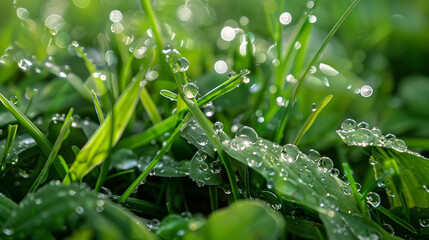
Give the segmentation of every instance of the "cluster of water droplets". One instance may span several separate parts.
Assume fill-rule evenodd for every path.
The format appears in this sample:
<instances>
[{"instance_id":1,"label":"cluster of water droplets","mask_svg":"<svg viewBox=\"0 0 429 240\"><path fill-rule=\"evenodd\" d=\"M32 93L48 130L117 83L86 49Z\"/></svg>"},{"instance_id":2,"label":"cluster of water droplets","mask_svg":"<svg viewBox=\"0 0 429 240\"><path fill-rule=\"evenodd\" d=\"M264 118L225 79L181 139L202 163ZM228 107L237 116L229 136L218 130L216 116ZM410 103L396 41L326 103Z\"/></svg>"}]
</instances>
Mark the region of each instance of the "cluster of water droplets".
<instances>
[{"instance_id":1,"label":"cluster of water droplets","mask_svg":"<svg viewBox=\"0 0 429 240\"><path fill-rule=\"evenodd\" d=\"M347 145L359 146L364 147L371 146L375 146L389 148L393 149L399 152L406 152L410 153L415 154L407 149L407 144L403 140L396 138L396 136L392 134L383 135L380 129L374 127L370 129L368 123L364 122L356 123L356 121L352 119L348 118L341 123L341 129L336 131L337 133Z\"/></svg>"}]
</instances>

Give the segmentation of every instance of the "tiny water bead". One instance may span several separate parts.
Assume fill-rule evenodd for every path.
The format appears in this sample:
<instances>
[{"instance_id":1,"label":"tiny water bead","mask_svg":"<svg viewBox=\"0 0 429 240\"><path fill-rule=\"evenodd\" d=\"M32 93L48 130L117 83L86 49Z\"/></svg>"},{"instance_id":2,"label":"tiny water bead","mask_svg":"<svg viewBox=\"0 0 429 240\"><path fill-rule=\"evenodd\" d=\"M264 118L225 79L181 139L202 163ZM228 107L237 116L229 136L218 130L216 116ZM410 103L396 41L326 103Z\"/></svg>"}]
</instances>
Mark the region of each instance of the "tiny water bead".
<instances>
[{"instance_id":1,"label":"tiny water bead","mask_svg":"<svg viewBox=\"0 0 429 240\"><path fill-rule=\"evenodd\" d=\"M9 100L13 105L14 103L14 105L18 103L18 98L15 96L13 96L9 98Z\"/></svg>"},{"instance_id":2,"label":"tiny water bead","mask_svg":"<svg viewBox=\"0 0 429 240\"><path fill-rule=\"evenodd\" d=\"M339 74L339 72L335 69L329 65L322 63L319 64L319 69L326 75L331 76L335 76Z\"/></svg>"},{"instance_id":3,"label":"tiny water bead","mask_svg":"<svg viewBox=\"0 0 429 240\"><path fill-rule=\"evenodd\" d=\"M315 23L317 21L317 17L314 15L310 15L308 18L309 23Z\"/></svg>"},{"instance_id":4,"label":"tiny water bead","mask_svg":"<svg viewBox=\"0 0 429 240\"><path fill-rule=\"evenodd\" d=\"M254 129L250 127L246 126L244 126L237 130L235 137L238 138L242 139L250 143L256 143L258 139L258 135Z\"/></svg>"},{"instance_id":5,"label":"tiny water bead","mask_svg":"<svg viewBox=\"0 0 429 240\"><path fill-rule=\"evenodd\" d=\"M330 172L332 169L334 165L332 159L331 159L328 157L321 157L318 162L318 165L319 169L320 169L325 172Z\"/></svg>"},{"instance_id":6,"label":"tiny water bead","mask_svg":"<svg viewBox=\"0 0 429 240\"><path fill-rule=\"evenodd\" d=\"M373 94L373 90L371 86L367 85L365 85L360 88L360 93L362 97L369 97Z\"/></svg>"},{"instance_id":7,"label":"tiny water bead","mask_svg":"<svg viewBox=\"0 0 429 240\"><path fill-rule=\"evenodd\" d=\"M114 22L112 23L117 23L121 21L123 16L122 15L121 11L117 10L114 10L110 12L109 17L110 21Z\"/></svg>"},{"instance_id":8,"label":"tiny water bead","mask_svg":"<svg viewBox=\"0 0 429 240\"><path fill-rule=\"evenodd\" d=\"M177 94L173 92L163 89L160 91L160 95L166 98L171 100L172 101L177 101Z\"/></svg>"},{"instance_id":9,"label":"tiny water bead","mask_svg":"<svg viewBox=\"0 0 429 240\"><path fill-rule=\"evenodd\" d=\"M368 203L372 206L375 207L375 208L379 206L381 201L380 197L377 193L373 192L369 192L366 197L367 203Z\"/></svg>"},{"instance_id":10,"label":"tiny water bead","mask_svg":"<svg viewBox=\"0 0 429 240\"><path fill-rule=\"evenodd\" d=\"M281 24L286 25L290 24L292 20L292 15L288 12L284 12L279 16L279 20Z\"/></svg>"},{"instance_id":11,"label":"tiny water bead","mask_svg":"<svg viewBox=\"0 0 429 240\"><path fill-rule=\"evenodd\" d=\"M213 128L214 126L215 133L219 133L219 132L223 131L224 127L224 126L221 122L217 121L216 123L215 121Z\"/></svg>"},{"instance_id":12,"label":"tiny water bead","mask_svg":"<svg viewBox=\"0 0 429 240\"><path fill-rule=\"evenodd\" d=\"M196 97L198 93L199 89L194 83L188 83L183 86L183 91L186 98L191 99Z\"/></svg>"},{"instance_id":13,"label":"tiny water bead","mask_svg":"<svg viewBox=\"0 0 429 240\"><path fill-rule=\"evenodd\" d=\"M294 48L298 50L299 49L301 48L302 44L298 41L296 41L294 45Z\"/></svg>"},{"instance_id":14,"label":"tiny water bead","mask_svg":"<svg viewBox=\"0 0 429 240\"><path fill-rule=\"evenodd\" d=\"M281 152L281 156L283 160L288 162L290 163L294 162L298 159L300 152L298 148L295 145L291 144L287 144L283 146Z\"/></svg>"}]
</instances>

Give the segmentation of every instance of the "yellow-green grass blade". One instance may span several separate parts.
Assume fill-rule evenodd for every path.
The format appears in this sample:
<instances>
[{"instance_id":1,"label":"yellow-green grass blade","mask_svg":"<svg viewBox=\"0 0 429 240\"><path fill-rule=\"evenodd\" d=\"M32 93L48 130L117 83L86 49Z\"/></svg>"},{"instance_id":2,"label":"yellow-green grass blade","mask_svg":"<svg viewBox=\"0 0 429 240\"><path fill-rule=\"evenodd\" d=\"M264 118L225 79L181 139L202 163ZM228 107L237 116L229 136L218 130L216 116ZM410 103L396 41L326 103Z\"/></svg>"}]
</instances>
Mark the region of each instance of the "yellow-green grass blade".
<instances>
[{"instance_id":1,"label":"yellow-green grass blade","mask_svg":"<svg viewBox=\"0 0 429 240\"><path fill-rule=\"evenodd\" d=\"M70 173L64 179L64 183L68 183L82 178L95 167L103 162L108 155L109 148L114 146L118 142L130 119L134 111L141 89L139 80L129 84L129 86L119 98L113 109L113 113L110 113L96 131L79 153L70 169ZM114 114L115 121L115 125L113 129L113 133L110 132L112 119L112 114ZM109 140L111 133L113 136L112 146L109 146Z\"/></svg>"}]
</instances>

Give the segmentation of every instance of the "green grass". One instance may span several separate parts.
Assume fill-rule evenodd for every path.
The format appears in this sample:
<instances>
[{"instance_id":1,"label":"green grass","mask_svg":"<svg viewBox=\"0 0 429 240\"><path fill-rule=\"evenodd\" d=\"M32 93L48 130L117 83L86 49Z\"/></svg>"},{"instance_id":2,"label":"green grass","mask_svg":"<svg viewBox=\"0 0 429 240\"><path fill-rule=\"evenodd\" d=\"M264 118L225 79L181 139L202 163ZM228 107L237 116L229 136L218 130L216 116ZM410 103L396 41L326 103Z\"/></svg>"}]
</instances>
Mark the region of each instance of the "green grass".
<instances>
[{"instance_id":1,"label":"green grass","mask_svg":"<svg viewBox=\"0 0 429 240\"><path fill-rule=\"evenodd\" d=\"M424 239L429 237L429 159L425 158L429 139L427 106L429 91L427 68L419 62L425 62L425 49L429 24L418 19L428 19L424 0L405 4L387 1L277 1L140 1L69 1L65 4L37 1L8 3L0 11L3 15L0 25L0 129L0 239L376 239ZM413 57L396 64L404 48ZM413 45L410 49L410 31L413 35Z\"/></svg>"}]
</instances>

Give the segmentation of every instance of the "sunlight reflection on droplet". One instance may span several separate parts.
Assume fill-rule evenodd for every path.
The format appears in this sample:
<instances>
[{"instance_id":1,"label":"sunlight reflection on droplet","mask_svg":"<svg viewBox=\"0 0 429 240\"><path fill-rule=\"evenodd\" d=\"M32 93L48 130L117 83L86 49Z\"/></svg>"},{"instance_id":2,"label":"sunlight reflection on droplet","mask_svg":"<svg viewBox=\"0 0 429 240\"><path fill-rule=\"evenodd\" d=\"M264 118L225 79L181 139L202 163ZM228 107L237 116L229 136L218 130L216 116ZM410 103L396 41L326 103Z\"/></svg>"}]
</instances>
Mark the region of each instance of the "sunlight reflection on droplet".
<instances>
[{"instance_id":1,"label":"sunlight reflection on droplet","mask_svg":"<svg viewBox=\"0 0 429 240\"><path fill-rule=\"evenodd\" d=\"M335 76L339 74L339 72L337 70L330 66L326 64L322 63L320 63L319 68L323 73L329 76Z\"/></svg>"},{"instance_id":2,"label":"sunlight reflection on droplet","mask_svg":"<svg viewBox=\"0 0 429 240\"><path fill-rule=\"evenodd\" d=\"M215 71L219 74L223 74L227 72L228 66L226 62L222 60L219 60L215 62L214 67Z\"/></svg>"},{"instance_id":3,"label":"sunlight reflection on droplet","mask_svg":"<svg viewBox=\"0 0 429 240\"><path fill-rule=\"evenodd\" d=\"M118 10L114 10L110 12L109 18L112 22L117 23L121 21L122 19L122 15L121 11Z\"/></svg>"},{"instance_id":4,"label":"sunlight reflection on droplet","mask_svg":"<svg viewBox=\"0 0 429 240\"><path fill-rule=\"evenodd\" d=\"M368 85L365 85L361 87L360 92L361 96L366 97L370 97L372 95L373 91L372 87Z\"/></svg>"},{"instance_id":5,"label":"sunlight reflection on droplet","mask_svg":"<svg viewBox=\"0 0 429 240\"><path fill-rule=\"evenodd\" d=\"M280 15L279 19L280 23L284 25L286 25L290 23L292 19L292 17L290 13L288 12L284 12Z\"/></svg>"},{"instance_id":6,"label":"sunlight reflection on droplet","mask_svg":"<svg viewBox=\"0 0 429 240\"><path fill-rule=\"evenodd\" d=\"M234 28L230 27L231 26L227 26L223 28L221 32L221 38L226 41L232 41L235 37L235 32Z\"/></svg>"}]
</instances>

